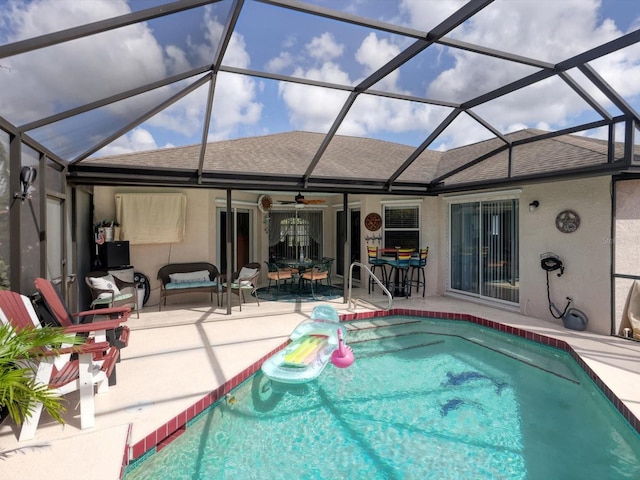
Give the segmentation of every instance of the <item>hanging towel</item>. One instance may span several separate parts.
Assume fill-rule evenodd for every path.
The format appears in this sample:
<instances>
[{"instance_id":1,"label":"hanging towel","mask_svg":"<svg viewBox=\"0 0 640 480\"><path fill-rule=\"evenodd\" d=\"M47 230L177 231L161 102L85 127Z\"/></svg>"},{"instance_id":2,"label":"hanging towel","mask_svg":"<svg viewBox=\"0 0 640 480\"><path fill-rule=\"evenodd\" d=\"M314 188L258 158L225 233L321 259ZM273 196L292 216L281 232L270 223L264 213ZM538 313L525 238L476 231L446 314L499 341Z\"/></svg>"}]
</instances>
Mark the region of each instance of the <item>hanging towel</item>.
<instances>
[{"instance_id":1,"label":"hanging towel","mask_svg":"<svg viewBox=\"0 0 640 480\"><path fill-rule=\"evenodd\" d=\"M178 243L184 241L186 213L186 195L179 193L122 194L115 195L116 205L116 217L121 226L121 238L128 241L132 244Z\"/></svg>"}]
</instances>

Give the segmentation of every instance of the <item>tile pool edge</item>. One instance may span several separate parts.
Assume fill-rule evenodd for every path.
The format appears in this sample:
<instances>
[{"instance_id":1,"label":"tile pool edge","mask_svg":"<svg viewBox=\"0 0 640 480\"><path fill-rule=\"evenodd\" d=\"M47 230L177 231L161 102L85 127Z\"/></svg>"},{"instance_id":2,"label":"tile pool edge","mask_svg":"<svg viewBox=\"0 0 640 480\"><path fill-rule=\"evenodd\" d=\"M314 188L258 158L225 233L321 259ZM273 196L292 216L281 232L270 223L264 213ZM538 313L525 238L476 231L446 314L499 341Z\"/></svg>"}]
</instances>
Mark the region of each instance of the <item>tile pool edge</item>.
<instances>
[{"instance_id":1,"label":"tile pool edge","mask_svg":"<svg viewBox=\"0 0 640 480\"><path fill-rule=\"evenodd\" d=\"M466 321L529 340L567 352L577 363L628 422L631 427L640 433L640 421L631 411L595 373L567 342L551 337L470 314L430 311L414 309L395 308L387 311L376 311L340 314L340 321L363 320L398 315ZM122 475L129 464L139 459L152 451L159 451L184 432L187 425L191 420L215 403L258 371L264 361L286 346L286 341L244 370L205 396L143 439L132 445L127 441L123 458Z\"/></svg>"}]
</instances>

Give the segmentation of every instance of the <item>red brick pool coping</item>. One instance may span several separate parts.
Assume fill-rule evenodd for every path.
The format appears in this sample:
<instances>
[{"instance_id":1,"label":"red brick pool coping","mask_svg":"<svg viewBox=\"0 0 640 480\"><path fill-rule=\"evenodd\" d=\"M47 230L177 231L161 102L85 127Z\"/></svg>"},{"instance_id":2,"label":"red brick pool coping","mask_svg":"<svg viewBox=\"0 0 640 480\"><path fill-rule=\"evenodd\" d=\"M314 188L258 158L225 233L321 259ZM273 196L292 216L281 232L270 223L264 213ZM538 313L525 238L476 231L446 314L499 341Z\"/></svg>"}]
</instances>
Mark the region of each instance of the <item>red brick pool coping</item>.
<instances>
[{"instance_id":1,"label":"red brick pool coping","mask_svg":"<svg viewBox=\"0 0 640 480\"><path fill-rule=\"evenodd\" d=\"M569 344L564 341L469 314L428 311L413 309L396 308L386 311L378 311L341 314L340 321L347 321L368 319L399 315L466 321L487 327L568 352L635 430L640 433L640 421L628 408L591 369ZM204 397L168 422L133 445L126 445L123 457L122 472L122 478L126 466L131 462L140 458L147 453L153 450L159 451L185 431L187 423L223 397L258 371L264 361L286 346L285 342L221 386Z\"/></svg>"}]
</instances>

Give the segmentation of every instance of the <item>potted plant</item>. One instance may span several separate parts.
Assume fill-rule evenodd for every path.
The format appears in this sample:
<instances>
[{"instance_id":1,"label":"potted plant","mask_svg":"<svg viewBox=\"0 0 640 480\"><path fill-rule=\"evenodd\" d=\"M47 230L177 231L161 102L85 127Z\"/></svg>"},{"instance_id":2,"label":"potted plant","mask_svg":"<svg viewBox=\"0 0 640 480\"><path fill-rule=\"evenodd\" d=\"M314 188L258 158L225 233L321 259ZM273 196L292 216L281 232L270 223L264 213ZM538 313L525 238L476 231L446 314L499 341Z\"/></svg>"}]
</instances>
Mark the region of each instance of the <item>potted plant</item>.
<instances>
[{"instance_id":1,"label":"potted plant","mask_svg":"<svg viewBox=\"0 0 640 480\"><path fill-rule=\"evenodd\" d=\"M0 422L8 415L19 425L30 416L35 405L41 402L45 410L59 423L64 423L62 416L66 410L63 397L55 396L48 386L36 382L33 369L36 361L44 356L44 352L57 349L50 347L63 344L79 344L84 342L83 337L70 337L62 328L54 327L45 327L16 331L11 325L0 323Z\"/></svg>"}]
</instances>

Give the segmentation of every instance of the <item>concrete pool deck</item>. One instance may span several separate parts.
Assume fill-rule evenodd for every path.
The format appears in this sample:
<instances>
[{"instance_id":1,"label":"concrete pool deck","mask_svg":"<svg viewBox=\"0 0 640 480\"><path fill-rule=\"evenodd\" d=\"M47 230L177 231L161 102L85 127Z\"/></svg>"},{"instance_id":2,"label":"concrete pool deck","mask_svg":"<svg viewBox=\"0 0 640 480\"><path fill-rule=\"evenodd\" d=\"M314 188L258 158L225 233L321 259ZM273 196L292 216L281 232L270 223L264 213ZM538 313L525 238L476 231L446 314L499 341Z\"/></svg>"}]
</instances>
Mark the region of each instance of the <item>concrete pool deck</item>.
<instances>
[{"instance_id":1,"label":"concrete pool deck","mask_svg":"<svg viewBox=\"0 0 640 480\"><path fill-rule=\"evenodd\" d=\"M122 351L122 359L117 368L117 384L105 394L96 396L96 427L81 431L76 409L77 398L70 394L65 426L59 425L44 414L33 441L17 442L17 428L9 420L0 425L0 479L64 478L68 480L89 478L110 480L120 478L125 453L136 458L146 440L160 439L159 430L168 429L182 415L189 415L195 405L230 381L239 382L251 374L246 370L284 343L295 326L308 317L316 303L261 302L260 307L251 298L241 312L235 306L231 315L226 315L226 306L216 308L203 304L178 304L175 300L160 313L154 305L143 309L139 318L132 318L129 323L132 330L129 346ZM640 419L640 342L564 329L560 324L451 297L430 296L394 299L393 308L471 315L566 342L636 418ZM387 297L354 290L354 296L364 298L369 304L351 311L339 300L324 302L333 306L341 313L364 314L387 307Z\"/></svg>"}]
</instances>

